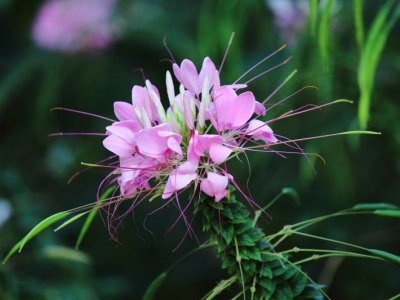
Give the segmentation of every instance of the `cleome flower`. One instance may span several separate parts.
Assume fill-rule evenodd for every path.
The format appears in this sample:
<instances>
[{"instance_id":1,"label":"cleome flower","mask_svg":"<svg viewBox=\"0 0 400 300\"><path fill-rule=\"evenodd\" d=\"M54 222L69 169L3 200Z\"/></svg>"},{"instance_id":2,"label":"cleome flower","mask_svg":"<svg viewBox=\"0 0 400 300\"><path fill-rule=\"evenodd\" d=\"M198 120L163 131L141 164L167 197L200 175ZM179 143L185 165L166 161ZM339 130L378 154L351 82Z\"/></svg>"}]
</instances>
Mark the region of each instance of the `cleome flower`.
<instances>
[{"instance_id":1,"label":"cleome flower","mask_svg":"<svg viewBox=\"0 0 400 300\"><path fill-rule=\"evenodd\" d=\"M176 96L171 74L167 71L166 84L170 107L165 111L161 104L159 91L147 79L145 87L134 86L132 90L132 104L117 101L114 105L115 114L119 120L106 128L108 136L103 141L103 146L119 157L119 166L109 175L117 177L121 195L125 198L134 197L138 192L148 189L152 186L163 199L177 196L179 192L194 184L195 188L219 201L228 194L228 185L234 179L225 168L224 163L239 152L242 152L245 144L251 141L262 140L265 148L278 141L271 128L257 117L266 112L262 105L256 101L253 93L248 91L237 94L235 90L246 85L219 86L219 74L210 58L204 59L202 68L199 75L192 61L185 59L179 68L175 63L173 69L176 78L180 83L179 92Z\"/></svg>"}]
</instances>

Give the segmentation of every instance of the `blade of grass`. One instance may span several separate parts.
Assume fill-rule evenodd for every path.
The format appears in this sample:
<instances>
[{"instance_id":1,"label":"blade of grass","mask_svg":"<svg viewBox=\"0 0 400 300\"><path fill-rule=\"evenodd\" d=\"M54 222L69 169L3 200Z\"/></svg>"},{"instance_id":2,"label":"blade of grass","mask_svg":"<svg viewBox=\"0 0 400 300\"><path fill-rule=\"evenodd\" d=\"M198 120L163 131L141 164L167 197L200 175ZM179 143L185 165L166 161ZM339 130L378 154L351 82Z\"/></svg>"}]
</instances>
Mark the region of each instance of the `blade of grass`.
<instances>
[{"instance_id":1,"label":"blade of grass","mask_svg":"<svg viewBox=\"0 0 400 300\"><path fill-rule=\"evenodd\" d=\"M82 227L80 232L76 243L75 248L78 249L88 229L97 213L98 210L102 202L107 199L108 196L115 190L115 186L113 186L109 188L103 193L95 207L90 212L87 217Z\"/></svg>"},{"instance_id":2,"label":"blade of grass","mask_svg":"<svg viewBox=\"0 0 400 300\"><path fill-rule=\"evenodd\" d=\"M71 214L70 212L66 211L62 212L60 212L49 217L45 219L38 224L22 239L12 248L5 258L3 262L4 265L12 255L16 252L21 252L22 249L25 244L32 238L43 230L48 227L52 224L66 217Z\"/></svg>"},{"instance_id":3,"label":"blade of grass","mask_svg":"<svg viewBox=\"0 0 400 300\"><path fill-rule=\"evenodd\" d=\"M310 27L311 33L314 37L315 36L316 30L317 18L318 12L318 8L319 0L310 0L310 5L309 9L310 13Z\"/></svg>"},{"instance_id":4,"label":"blade of grass","mask_svg":"<svg viewBox=\"0 0 400 300\"><path fill-rule=\"evenodd\" d=\"M334 0L328 0L322 12L319 31L319 46L320 54L324 68L326 71L328 68L328 59L329 35L329 31L331 12L331 8L333 4Z\"/></svg>"},{"instance_id":5,"label":"blade of grass","mask_svg":"<svg viewBox=\"0 0 400 300\"><path fill-rule=\"evenodd\" d=\"M395 9L392 8L393 4L393 0L388 0L380 9L368 33L366 43L361 56L358 72L358 83L360 91L360 95L358 111L358 117L360 128L365 129L367 125L370 116L369 115L371 97L374 81L375 72L381 55L390 32L397 19L400 17L400 3L398 3ZM389 15L392 10L393 12L389 19Z\"/></svg>"},{"instance_id":6,"label":"blade of grass","mask_svg":"<svg viewBox=\"0 0 400 300\"><path fill-rule=\"evenodd\" d=\"M359 53L362 53L364 42L364 29L362 13L363 4L364 0L353 0L354 20L355 32L357 45L358 47Z\"/></svg>"}]
</instances>

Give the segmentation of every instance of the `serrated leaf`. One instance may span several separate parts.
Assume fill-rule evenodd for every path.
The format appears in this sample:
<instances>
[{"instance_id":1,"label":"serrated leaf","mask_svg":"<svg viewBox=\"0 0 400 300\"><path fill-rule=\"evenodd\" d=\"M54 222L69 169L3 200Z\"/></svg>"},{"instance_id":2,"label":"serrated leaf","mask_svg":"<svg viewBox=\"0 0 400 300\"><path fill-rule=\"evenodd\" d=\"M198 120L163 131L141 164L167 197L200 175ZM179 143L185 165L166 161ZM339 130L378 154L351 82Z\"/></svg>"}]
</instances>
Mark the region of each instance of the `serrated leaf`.
<instances>
[{"instance_id":1,"label":"serrated leaf","mask_svg":"<svg viewBox=\"0 0 400 300\"><path fill-rule=\"evenodd\" d=\"M261 261L261 255L259 249L255 247L253 247L248 250L248 255L250 259L258 261L262 262Z\"/></svg>"},{"instance_id":2,"label":"serrated leaf","mask_svg":"<svg viewBox=\"0 0 400 300\"><path fill-rule=\"evenodd\" d=\"M257 280L258 284L265 288L266 289L270 291L274 290L273 289L273 283L272 279L271 279L267 277L262 277L264 278L261 278Z\"/></svg>"},{"instance_id":3,"label":"serrated leaf","mask_svg":"<svg viewBox=\"0 0 400 300\"><path fill-rule=\"evenodd\" d=\"M237 237L237 241L238 245L243 246L254 246L255 244L253 238L245 233L238 236Z\"/></svg>"},{"instance_id":4,"label":"serrated leaf","mask_svg":"<svg viewBox=\"0 0 400 300\"><path fill-rule=\"evenodd\" d=\"M291 299L295 298L293 296L292 290L289 284L285 282L283 282L279 284L275 290L274 295L273 295L275 299Z\"/></svg>"},{"instance_id":5,"label":"serrated leaf","mask_svg":"<svg viewBox=\"0 0 400 300\"><path fill-rule=\"evenodd\" d=\"M257 241L261 239L263 236L264 238L264 233L260 230L256 228L251 228L251 230L249 230L245 233L247 234L254 240L252 241Z\"/></svg>"},{"instance_id":6,"label":"serrated leaf","mask_svg":"<svg viewBox=\"0 0 400 300\"><path fill-rule=\"evenodd\" d=\"M142 300L152 300L156 292L160 286L161 286L165 279L168 273L167 272L163 272L154 280L153 281L146 290Z\"/></svg>"},{"instance_id":7,"label":"serrated leaf","mask_svg":"<svg viewBox=\"0 0 400 300\"><path fill-rule=\"evenodd\" d=\"M389 203L385 203L381 202L383 203L364 203L355 205L352 209L355 210L379 210L392 209L396 209L400 208L395 205Z\"/></svg>"},{"instance_id":8,"label":"serrated leaf","mask_svg":"<svg viewBox=\"0 0 400 300\"><path fill-rule=\"evenodd\" d=\"M386 260L397 264L400 265L400 257L396 255L380 250L373 249L369 249L369 253L370 252L376 256L382 258Z\"/></svg>"},{"instance_id":9,"label":"serrated leaf","mask_svg":"<svg viewBox=\"0 0 400 300\"><path fill-rule=\"evenodd\" d=\"M262 264L262 266L260 274L261 276L271 278L273 277L273 275L271 267L270 268L269 264Z\"/></svg>"},{"instance_id":10,"label":"serrated leaf","mask_svg":"<svg viewBox=\"0 0 400 300\"><path fill-rule=\"evenodd\" d=\"M286 264L284 267L281 265L277 267L272 269L274 277L276 277L280 276L286 272L288 271L288 267Z\"/></svg>"},{"instance_id":11,"label":"serrated leaf","mask_svg":"<svg viewBox=\"0 0 400 300\"><path fill-rule=\"evenodd\" d=\"M214 219L210 221L211 225L215 232L216 233L219 235L220 234L221 226L223 225L221 225L219 220L215 219Z\"/></svg>"},{"instance_id":12,"label":"serrated leaf","mask_svg":"<svg viewBox=\"0 0 400 300\"><path fill-rule=\"evenodd\" d=\"M305 289L307 282L307 277L302 274L303 273L298 272L297 275L296 275L289 279L289 283L292 287L292 292L295 297L301 294L301 292Z\"/></svg>"},{"instance_id":13,"label":"serrated leaf","mask_svg":"<svg viewBox=\"0 0 400 300\"><path fill-rule=\"evenodd\" d=\"M224 257L223 255L222 264L221 268L228 268L232 266L236 265L237 261L236 260L233 256L228 256Z\"/></svg>"},{"instance_id":14,"label":"serrated leaf","mask_svg":"<svg viewBox=\"0 0 400 300\"><path fill-rule=\"evenodd\" d=\"M400 210L376 210L375 209L374 214L382 216L391 217L393 217L400 218Z\"/></svg>"},{"instance_id":15,"label":"serrated leaf","mask_svg":"<svg viewBox=\"0 0 400 300\"><path fill-rule=\"evenodd\" d=\"M239 250L240 256L243 260L244 259L248 260L249 258L248 253L248 249L245 247L239 247Z\"/></svg>"},{"instance_id":16,"label":"serrated leaf","mask_svg":"<svg viewBox=\"0 0 400 300\"><path fill-rule=\"evenodd\" d=\"M221 215L222 215L229 219L233 219L233 215L231 210L229 206L227 206L222 212L221 210Z\"/></svg>"},{"instance_id":17,"label":"serrated leaf","mask_svg":"<svg viewBox=\"0 0 400 300\"><path fill-rule=\"evenodd\" d=\"M232 242L234 234L234 226L231 224L225 224L222 231L222 235L228 245L229 244Z\"/></svg>"},{"instance_id":18,"label":"serrated leaf","mask_svg":"<svg viewBox=\"0 0 400 300\"><path fill-rule=\"evenodd\" d=\"M247 222L243 223L235 225L235 230L236 234L241 234L245 232L251 228L253 228L253 222Z\"/></svg>"},{"instance_id":19,"label":"serrated leaf","mask_svg":"<svg viewBox=\"0 0 400 300\"><path fill-rule=\"evenodd\" d=\"M289 279L293 276L297 274L295 273L298 273L297 269L293 268L295 267L289 267L288 265L286 272L284 272L282 277L287 281Z\"/></svg>"},{"instance_id":20,"label":"serrated leaf","mask_svg":"<svg viewBox=\"0 0 400 300\"><path fill-rule=\"evenodd\" d=\"M255 261L253 260L248 260L250 261L246 261L242 262L243 269L251 276L256 272L257 265Z\"/></svg>"},{"instance_id":21,"label":"serrated leaf","mask_svg":"<svg viewBox=\"0 0 400 300\"><path fill-rule=\"evenodd\" d=\"M13 254L18 250L20 252L25 244L32 238L43 230L48 227L52 224L66 217L71 214L71 212L65 211L53 215L45 219L38 224L22 239L12 248L5 258L2 264L6 263L11 256Z\"/></svg>"}]
</instances>

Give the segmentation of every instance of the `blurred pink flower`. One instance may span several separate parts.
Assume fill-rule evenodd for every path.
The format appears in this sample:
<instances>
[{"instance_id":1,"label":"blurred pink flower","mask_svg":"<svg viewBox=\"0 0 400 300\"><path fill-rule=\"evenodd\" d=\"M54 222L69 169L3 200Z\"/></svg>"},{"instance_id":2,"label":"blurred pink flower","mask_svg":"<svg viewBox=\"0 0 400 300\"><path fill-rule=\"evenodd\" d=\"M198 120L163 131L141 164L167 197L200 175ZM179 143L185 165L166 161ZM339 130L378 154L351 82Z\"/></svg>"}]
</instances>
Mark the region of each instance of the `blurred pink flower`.
<instances>
[{"instance_id":1,"label":"blurred pink flower","mask_svg":"<svg viewBox=\"0 0 400 300\"><path fill-rule=\"evenodd\" d=\"M72 53L75 52L106 48L116 37L118 33L117 27L112 24L111 18L116 0L51 0L44 3L37 15L33 26L32 37L38 46L51 50L55 50Z\"/></svg>"}]
</instances>

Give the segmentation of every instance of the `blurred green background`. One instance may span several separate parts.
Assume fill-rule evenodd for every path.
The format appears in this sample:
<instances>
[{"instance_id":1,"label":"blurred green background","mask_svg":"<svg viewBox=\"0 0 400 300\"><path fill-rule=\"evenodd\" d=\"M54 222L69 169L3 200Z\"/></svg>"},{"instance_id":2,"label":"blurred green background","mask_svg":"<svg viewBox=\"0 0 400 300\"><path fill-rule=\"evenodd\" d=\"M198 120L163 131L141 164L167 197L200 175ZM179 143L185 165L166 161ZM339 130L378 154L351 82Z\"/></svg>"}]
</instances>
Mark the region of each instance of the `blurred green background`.
<instances>
[{"instance_id":1,"label":"blurred green background","mask_svg":"<svg viewBox=\"0 0 400 300\"><path fill-rule=\"evenodd\" d=\"M121 0L116 2L110 18L117 34L104 48L69 51L43 48L32 37L32 28L43 1L1 0L0 5L1 44L0 49L0 120L1 124L0 187L0 255L3 259L12 246L40 221L54 213L94 202L98 186L108 170L93 169L80 175L67 185L68 179L82 168L80 162L97 162L110 155L102 146L102 137L69 136L46 137L53 132L104 132L108 121L61 111L48 112L53 107L66 107L113 118L113 101L131 101L131 87L144 84L141 72L159 88L162 98L166 100L165 71L171 70L170 57L163 44L164 36L175 60L191 59L198 67L207 55L219 66L232 32L236 34L221 74L222 84L229 84L256 63L283 45L288 46L245 77L249 79L293 56L287 64L251 82L248 87L261 102L296 68L299 72L269 101L274 104L305 86L317 86L319 90L306 88L266 114L268 119L307 104L322 104L338 99L354 100L354 104L339 104L271 124L275 133L294 139L359 129L358 108L360 93L358 78L361 52L365 53L369 30L386 1L321 1L315 15L309 7L319 1L236 1ZM317 175L303 155L288 155L286 159L274 154L249 155L251 170L249 189L253 198L262 207L286 186L294 187L300 195L301 206L297 206L290 198L283 198L267 211L274 219L260 223L267 234L295 222L345 209L358 203L387 202L400 205L400 24L393 5L386 23L394 23L377 35L387 37L376 70L369 111L368 130L383 132L380 136L344 136L300 142L305 151L319 153L327 162L311 157ZM175 251L185 234L185 226L181 221L168 232L179 214L172 205L147 216L164 203L160 198L150 203L142 203L133 216L127 216L118 232L119 243L111 240L102 218L96 217L78 252L73 249L82 221L77 221L56 233L48 228L27 244L22 252L14 255L6 265L0 265L0 299L139 299L153 279L186 253L198 246L197 240L187 237ZM315 281L329 285L326 290L332 299L386 299L399 293L400 268L387 262L354 258L334 258L305 264L303 268ZM309 228L308 232L400 255L400 223L398 219L368 215L335 219ZM187 258L171 271L155 299L199 299L227 274L221 269L212 247ZM294 247L336 249L337 245L293 236L281 249ZM248 166L237 161L230 165L231 172L244 188L249 177ZM201 244L207 241L199 218L195 218L193 226ZM361 6L364 31L356 30L354 8ZM144 219L153 236L143 227Z\"/></svg>"}]
</instances>

